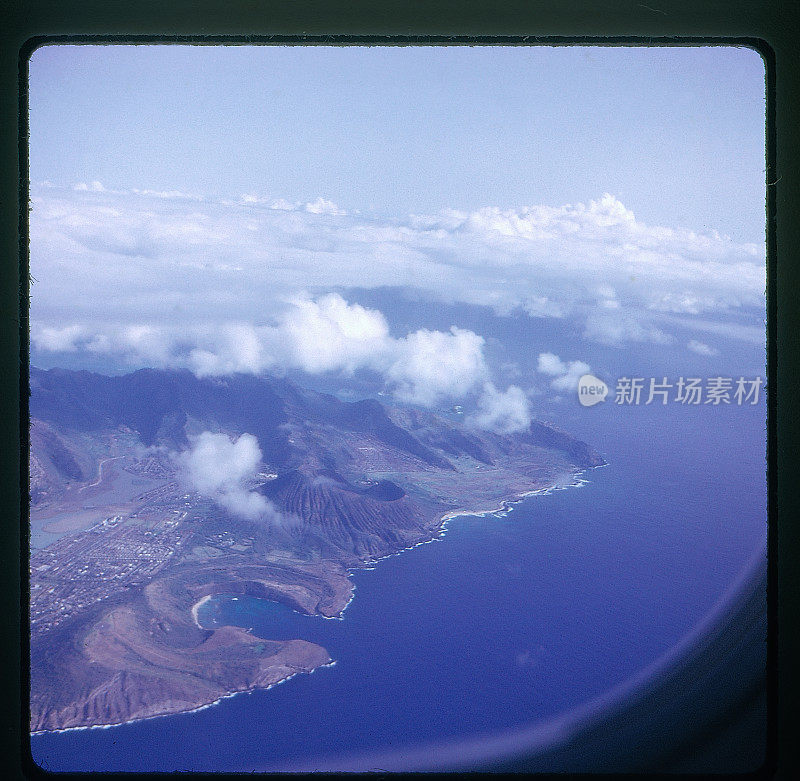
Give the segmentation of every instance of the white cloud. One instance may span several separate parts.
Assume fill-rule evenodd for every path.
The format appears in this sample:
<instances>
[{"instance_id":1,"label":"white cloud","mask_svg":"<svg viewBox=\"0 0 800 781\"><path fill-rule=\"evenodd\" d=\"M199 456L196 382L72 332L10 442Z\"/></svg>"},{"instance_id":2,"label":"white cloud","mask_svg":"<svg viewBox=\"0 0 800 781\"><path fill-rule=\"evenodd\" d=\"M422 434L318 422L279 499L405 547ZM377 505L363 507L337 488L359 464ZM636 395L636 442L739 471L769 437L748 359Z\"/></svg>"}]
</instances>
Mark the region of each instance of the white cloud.
<instances>
[{"instance_id":1,"label":"white cloud","mask_svg":"<svg viewBox=\"0 0 800 781\"><path fill-rule=\"evenodd\" d=\"M691 329L711 334L724 340L735 339L748 344L756 346L763 350L766 343L766 327L765 314L762 310L756 317L756 323L760 318L761 324L743 323L729 320L717 321L706 318L691 318ZM665 323L686 327L687 323L685 319L677 315L659 315L659 319Z\"/></svg>"},{"instance_id":2,"label":"white cloud","mask_svg":"<svg viewBox=\"0 0 800 781\"><path fill-rule=\"evenodd\" d=\"M405 402L431 407L445 398L462 398L489 376L483 353L484 339L473 332L453 326L448 332L420 329L401 338L390 337L388 323L380 311L349 303L338 294L329 294L318 298L298 297L293 300L274 326L256 328L240 325L233 329L220 329L214 348L194 349L190 355L190 368L201 376L239 372L258 373L270 367L300 369L311 374L338 372L350 374L359 369L369 369L382 375L396 397Z\"/></svg>"},{"instance_id":3,"label":"white cloud","mask_svg":"<svg viewBox=\"0 0 800 781\"><path fill-rule=\"evenodd\" d=\"M276 210L288 211L292 211L296 209L297 205L290 203L284 199L278 199L270 202L270 208ZM258 199L255 200L250 202L257 202Z\"/></svg>"},{"instance_id":4,"label":"white cloud","mask_svg":"<svg viewBox=\"0 0 800 781\"><path fill-rule=\"evenodd\" d=\"M336 216L343 216L347 214L347 212L341 209L333 202L320 197L313 202L305 204L305 210L310 213L315 214L326 214Z\"/></svg>"},{"instance_id":5,"label":"white cloud","mask_svg":"<svg viewBox=\"0 0 800 781\"><path fill-rule=\"evenodd\" d=\"M611 194L605 193L599 200L590 202L589 213L595 217L597 225L604 227L615 226L620 224L631 225L635 225L636 221L633 212L627 208Z\"/></svg>"},{"instance_id":6,"label":"white cloud","mask_svg":"<svg viewBox=\"0 0 800 781\"><path fill-rule=\"evenodd\" d=\"M183 192L178 190L162 190L162 191L146 189L138 189L134 188L132 192L138 195L149 196L165 199L181 199L197 201L203 200L201 196Z\"/></svg>"},{"instance_id":7,"label":"white cloud","mask_svg":"<svg viewBox=\"0 0 800 781\"><path fill-rule=\"evenodd\" d=\"M314 373L337 371L349 373L361 368L370 369L381 374L397 398L408 403L432 406L447 398L462 398L489 376L483 352L484 339L471 331L452 326L448 332L420 329L401 338L390 337L388 324L381 312L346 302L339 294L330 294L317 299L296 299L277 327L268 337L276 346L276 352L281 352L283 365Z\"/></svg>"},{"instance_id":8,"label":"white cloud","mask_svg":"<svg viewBox=\"0 0 800 781\"><path fill-rule=\"evenodd\" d=\"M246 481L253 478L259 470L262 454L255 436L247 433L241 434L236 440L230 440L226 434L206 431L191 439L191 448L173 456L182 470L184 478L192 489L211 499L234 515L253 520L261 518L273 520L280 514L263 495L246 487Z\"/></svg>"},{"instance_id":9,"label":"white cloud","mask_svg":"<svg viewBox=\"0 0 800 781\"><path fill-rule=\"evenodd\" d=\"M101 192L105 192L105 188L100 181L93 181L88 184L81 182L77 183L74 188L76 191L80 191Z\"/></svg>"},{"instance_id":10,"label":"white cloud","mask_svg":"<svg viewBox=\"0 0 800 781\"><path fill-rule=\"evenodd\" d=\"M538 317L561 318L565 316L564 307L557 302L552 300L545 296L539 296L533 295L522 302L521 306L528 315L532 317Z\"/></svg>"},{"instance_id":11,"label":"white cloud","mask_svg":"<svg viewBox=\"0 0 800 781\"><path fill-rule=\"evenodd\" d=\"M216 201L173 191L122 192L92 182L75 190L42 185L32 187L31 244L33 347L42 350L122 354L130 364L183 365L202 375L292 367L314 372L371 369L382 373L400 398L422 404L478 388L488 379L477 336L444 331L391 338L383 315L325 294L349 287L407 286L421 289L436 300L489 305L499 314L522 313L538 318L570 318L585 340L620 346L639 342L670 343L669 323L755 342L758 334L736 322L737 315L764 311L764 246L736 243L718 234L646 225L609 193L587 205L531 206L515 209L486 208L388 220L347 213L325 198L295 203L250 194L237 201ZM417 350L433 362L414 356Z\"/></svg>"},{"instance_id":12,"label":"white cloud","mask_svg":"<svg viewBox=\"0 0 800 781\"><path fill-rule=\"evenodd\" d=\"M101 189L66 190L38 185L33 188L31 223L32 274L39 280L34 313L46 321L66 297L76 310L112 320L135 310L141 320L164 319L176 305L185 316L256 322L265 309L303 289L315 295L340 286L414 285L443 300L490 305L503 314L518 309L536 317L579 316L583 307L603 299L629 312L671 312L693 316L750 307L763 308L765 281L764 246L736 243L721 235L644 224L625 206L608 193L588 205L536 206L502 210L495 207L390 221L348 213L324 198L300 204L248 195L237 201L215 201L170 191L123 192Z\"/></svg>"},{"instance_id":13,"label":"white cloud","mask_svg":"<svg viewBox=\"0 0 800 781\"><path fill-rule=\"evenodd\" d=\"M351 372L360 367L369 366L386 352L389 341L389 326L380 311L365 308L357 304L350 304L337 294L329 294L314 300L306 298L295 298L280 327L281 342L286 352L287 363L312 373L340 370Z\"/></svg>"},{"instance_id":14,"label":"white cloud","mask_svg":"<svg viewBox=\"0 0 800 781\"><path fill-rule=\"evenodd\" d=\"M122 333L122 344L128 347L130 351L151 363L162 365L169 361L169 345L163 334L155 327L148 325L134 325L124 329Z\"/></svg>"},{"instance_id":15,"label":"white cloud","mask_svg":"<svg viewBox=\"0 0 800 781\"><path fill-rule=\"evenodd\" d=\"M567 365L555 354L546 352L539 355L537 367L538 371L552 376L559 376L567 371Z\"/></svg>"},{"instance_id":16,"label":"white cloud","mask_svg":"<svg viewBox=\"0 0 800 781\"><path fill-rule=\"evenodd\" d=\"M79 325L72 325L61 328L41 326L34 324L31 333L31 340L38 349L51 352L75 352L78 348L77 343L85 334L85 329Z\"/></svg>"},{"instance_id":17,"label":"white cloud","mask_svg":"<svg viewBox=\"0 0 800 781\"><path fill-rule=\"evenodd\" d=\"M474 426L504 434L516 433L528 430L531 420L530 407L528 399L524 391L516 385L510 385L505 392L499 392L490 381L484 384L483 392L478 401L478 411L467 420Z\"/></svg>"},{"instance_id":18,"label":"white cloud","mask_svg":"<svg viewBox=\"0 0 800 781\"><path fill-rule=\"evenodd\" d=\"M719 354L719 350L708 345L708 344L695 340L690 340L687 345L688 349L700 355L709 356L715 356Z\"/></svg>"},{"instance_id":19,"label":"white cloud","mask_svg":"<svg viewBox=\"0 0 800 781\"><path fill-rule=\"evenodd\" d=\"M247 323L229 323L223 325L219 330L216 350L195 347L189 354L189 367L199 377L224 375L234 373L245 373L258 374L274 363L271 357L267 354L257 329Z\"/></svg>"},{"instance_id":20,"label":"white cloud","mask_svg":"<svg viewBox=\"0 0 800 781\"><path fill-rule=\"evenodd\" d=\"M459 398L470 392L488 373L483 354L484 339L473 332L452 326L449 333L421 329L395 342L391 348L394 358L386 370L386 377L395 387L395 395L403 401L430 406L447 397Z\"/></svg>"},{"instance_id":21,"label":"white cloud","mask_svg":"<svg viewBox=\"0 0 800 781\"><path fill-rule=\"evenodd\" d=\"M563 375L554 379L550 385L557 390L566 391L576 390L579 378L585 374L590 373L591 369L587 363L579 361L574 361L569 363L567 372Z\"/></svg>"},{"instance_id":22,"label":"white cloud","mask_svg":"<svg viewBox=\"0 0 800 781\"><path fill-rule=\"evenodd\" d=\"M257 326L248 323L198 324L187 326L154 326L138 324L125 327L72 325L62 329L38 327L33 340L39 349L51 351L75 351L81 343L88 351L121 356L131 365L190 368L198 377L219 376L235 373L260 374L269 370L299 369L310 374L337 372L350 374L362 368L379 374L399 401L431 407L446 399L461 399L481 386L490 377L484 354L484 339L472 331L453 326L447 331L420 329L400 338L391 337L385 317L380 311L352 304L336 293L316 298L298 297L287 303L273 325Z\"/></svg>"},{"instance_id":23,"label":"white cloud","mask_svg":"<svg viewBox=\"0 0 800 781\"><path fill-rule=\"evenodd\" d=\"M700 297L687 293L666 293L655 300L651 303L650 308L657 311L671 312L682 314L690 314L695 315L707 310L714 308L714 298L709 296Z\"/></svg>"},{"instance_id":24,"label":"white cloud","mask_svg":"<svg viewBox=\"0 0 800 781\"><path fill-rule=\"evenodd\" d=\"M589 364L578 360L566 362L562 361L558 355L547 352L539 354L537 370L540 372L554 378L551 382L551 388L562 391L570 391L577 388L578 381L583 374L591 373L591 368Z\"/></svg>"},{"instance_id":25,"label":"white cloud","mask_svg":"<svg viewBox=\"0 0 800 781\"><path fill-rule=\"evenodd\" d=\"M239 203L244 205L263 206L276 211L304 211L310 214L338 216L346 216L347 212L330 200L320 197L310 202L290 202L282 198L269 198L250 193L241 195Z\"/></svg>"},{"instance_id":26,"label":"white cloud","mask_svg":"<svg viewBox=\"0 0 800 781\"><path fill-rule=\"evenodd\" d=\"M584 335L589 340L612 346L621 346L629 342L650 342L658 344L669 344L673 338L657 327L648 323L643 315L637 315L629 311L620 311L619 303L612 299L599 302L597 308L586 315Z\"/></svg>"}]
</instances>

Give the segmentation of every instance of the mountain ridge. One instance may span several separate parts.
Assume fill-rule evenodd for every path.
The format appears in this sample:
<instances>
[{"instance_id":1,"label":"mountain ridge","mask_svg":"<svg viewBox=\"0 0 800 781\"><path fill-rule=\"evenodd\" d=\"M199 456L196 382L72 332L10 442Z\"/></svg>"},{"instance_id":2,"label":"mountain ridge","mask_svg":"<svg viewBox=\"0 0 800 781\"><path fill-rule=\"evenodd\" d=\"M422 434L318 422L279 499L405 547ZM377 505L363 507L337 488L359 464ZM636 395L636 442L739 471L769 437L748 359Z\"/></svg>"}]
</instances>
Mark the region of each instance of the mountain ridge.
<instances>
[{"instance_id":1,"label":"mountain ridge","mask_svg":"<svg viewBox=\"0 0 800 781\"><path fill-rule=\"evenodd\" d=\"M340 616L353 596L349 571L441 535L446 518L458 511L482 510L571 479L578 472L605 462L590 446L545 423L533 423L527 432L509 435L480 431L425 410L384 405L373 399L350 402L296 386L287 379L240 376L202 380L186 371L144 370L114 377L79 371L31 369L30 409L31 530L38 541L31 554L31 730L45 730L116 723L194 709L235 692L260 688L332 661L325 649L301 639L258 638L239 628L204 629L197 623L196 604L214 593L244 593L277 601L309 614ZM261 455L235 488L266 508L262 516L241 515L228 494L217 494L187 477L184 459L204 432L230 444L248 434L256 438Z\"/></svg>"}]
</instances>

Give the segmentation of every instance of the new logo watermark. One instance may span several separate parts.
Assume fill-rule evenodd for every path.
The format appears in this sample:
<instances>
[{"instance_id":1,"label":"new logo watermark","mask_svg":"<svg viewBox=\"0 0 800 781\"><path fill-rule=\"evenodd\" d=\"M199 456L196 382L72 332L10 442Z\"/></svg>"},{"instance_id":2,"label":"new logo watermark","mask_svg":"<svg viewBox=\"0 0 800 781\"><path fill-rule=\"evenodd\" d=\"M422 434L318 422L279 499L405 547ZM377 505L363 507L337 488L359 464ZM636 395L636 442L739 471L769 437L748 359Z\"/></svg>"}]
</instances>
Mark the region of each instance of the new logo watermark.
<instances>
[{"instance_id":1,"label":"new logo watermark","mask_svg":"<svg viewBox=\"0 0 800 781\"><path fill-rule=\"evenodd\" d=\"M747 378L743 377L736 378L719 376L706 378L680 376L673 382L667 378L621 377L617 380L613 403L620 405L633 405L659 403L665 405L670 402L686 405L710 405L733 404L738 406L758 404L764 382L762 377ZM579 379L577 389L579 403L585 407L591 407L606 399L609 389L605 382L589 373Z\"/></svg>"},{"instance_id":2,"label":"new logo watermark","mask_svg":"<svg viewBox=\"0 0 800 781\"><path fill-rule=\"evenodd\" d=\"M585 407L590 407L605 400L609 390L607 385L600 379L590 374L581 376L578 382L578 398L581 405Z\"/></svg>"}]
</instances>

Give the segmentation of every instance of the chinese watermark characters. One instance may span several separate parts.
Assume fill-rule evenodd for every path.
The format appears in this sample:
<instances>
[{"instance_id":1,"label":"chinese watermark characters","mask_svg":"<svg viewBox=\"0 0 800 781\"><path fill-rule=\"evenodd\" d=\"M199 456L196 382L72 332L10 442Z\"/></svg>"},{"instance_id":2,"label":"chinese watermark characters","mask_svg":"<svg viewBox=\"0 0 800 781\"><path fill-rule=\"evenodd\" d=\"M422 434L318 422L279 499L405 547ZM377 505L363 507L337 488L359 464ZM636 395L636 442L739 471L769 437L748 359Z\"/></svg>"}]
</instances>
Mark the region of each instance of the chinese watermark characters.
<instances>
[{"instance_id":1,"label":"chinese watermark characters","mask_svg":"<svg viewBox=\"0 0 800 781\"><path fill-rule=\"evenodd\" d=\"M758 403L761 389L764 384L762 377L749 378L741 377L737 378L717 376L704 379L697 377L679 377L673 383L666 378L622 377L618 379L615 391L615 403L621 405L632 405L660 403L664 405L671 402L687 405L712 404L710 405L733 404L740 406L748 404L753 405Z\"/></svg>"}]
</instances>

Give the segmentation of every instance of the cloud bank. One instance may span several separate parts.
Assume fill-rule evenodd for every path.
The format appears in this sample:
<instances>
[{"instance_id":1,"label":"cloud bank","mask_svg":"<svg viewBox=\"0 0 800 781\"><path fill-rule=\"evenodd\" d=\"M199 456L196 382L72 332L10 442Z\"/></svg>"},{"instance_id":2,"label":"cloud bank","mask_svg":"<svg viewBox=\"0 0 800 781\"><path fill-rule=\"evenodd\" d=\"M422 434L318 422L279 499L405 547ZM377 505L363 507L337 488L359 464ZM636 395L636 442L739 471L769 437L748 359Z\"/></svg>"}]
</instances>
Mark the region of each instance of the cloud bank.
<instances>
[{"instance_id":1,"label":"cloud bank","mask_svg":"<svg viewBox=\"0 0 800 781\"><path fill-rule=\"evenodd\" d=\"M691 352L710 356L717 350L693 335L716 334L754 344L763 343L763 330L752 325L764 312L765 267L763 243L737 243L719 234L643 224L617 199L607 193L587 204L454 210L393 220L344 211L323 198L295 203L257 193L222 201L174 191L118 191L94 182L68 190L45 184L33 186L31 204L31 339L36 351L107 356L129 366L187 367L199 376L298 370L312 374L374 372L398 401L430 407L468 398L476 404L471 424L495 430L519 430L529 418L527 395L515 384L499 390L486 362L484 338L456 323L446 330L424 329L394 335L383 312L350 302L335 289L392 287L413 288L436 302L490 305L498 315L563 320L582 342L623 348L647 342L668 345L679 339ZM542 352L538 368L554 391L571 391L589 364Z\"/></svg>"},{"instance_id":2,"label":"cloud bank","mask_svg":"<svg viewBox=\"0 0 800 781\"><path fill-rule=\"evenodd\" d=\"M400 338L391 337L387 321L380 311L349 303L336 293L314 298L295 298L274 325L257 327L243 322L195 331L187 344L183 328L138 325L96 334L83 327L32 329L32 340L38 348L73 352L82 349L92 352L127 356L129 362L162 367L187 367L200 377L225 375L237 372L258 374L272 370L298 369L313 374L336 372L350 374L362 368L379 374L398 401L429 407L477 393L483 387L487 400L495 398L494 386L487 384L490 374L484 356L484 339L474 332L453 326L448 332L420 329ZM524 393L517 388L516 404L521 406Z\"/></svg>"},{"instance_id":3,"label":"cloud bank","mask_svg":"<svg viewBox=\"0 0 800 781\"><path fill-rule=\"evenodd\" d=\"M416 288L441 301L491 305L498 314L523 313L532 318L572 318L582 325L585 340L620 346L643 341L666 343L671 337L664 325L677 316L689 327L697 318L764 309L765 243L738 243L720 234L644 224L618 199L607 193L587 205L529 206L517 209L482 208L469 213L452 210L394 220L347 213L322 198L299 204L249 193L238 200L211 200L179 192L114 191L95 181L76 190L34 184L31 202L32 315L42 330L103 321L120 329L134 324L207 323L216 329L234 322L263 324L302 290L313 296L350 287L402 286ZM258 355L242 356L244 363L258 360ZM65 321L67 300L72 321ZM344 322L340 338L348 340Z\"/></svg>"}]
</instances>

